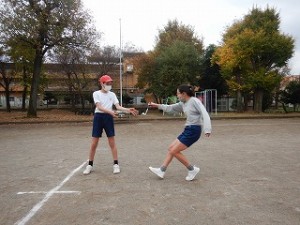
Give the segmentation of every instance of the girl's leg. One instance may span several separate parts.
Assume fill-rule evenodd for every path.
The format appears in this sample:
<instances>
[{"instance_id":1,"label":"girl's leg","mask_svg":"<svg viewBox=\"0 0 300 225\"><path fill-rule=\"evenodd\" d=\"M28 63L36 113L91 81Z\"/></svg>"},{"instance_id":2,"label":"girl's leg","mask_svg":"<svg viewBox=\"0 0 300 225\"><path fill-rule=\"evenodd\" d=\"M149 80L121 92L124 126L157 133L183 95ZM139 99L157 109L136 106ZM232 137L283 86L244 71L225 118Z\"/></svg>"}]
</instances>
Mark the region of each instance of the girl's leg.
<instances>
[{"instance_id":1,"label":"girl's leg","mask_svg":"<svg viewBox=\"0 0 300 225\"><path fill-rule=\"evenodd\" d=\"M161 178L164 178L164 175L167 168L171 161L172 161L173 157L177 158L182 164L189 168L192 167L187 159L181 152L182 151L188 148L177 139L174 141L173 141L168 150L168 152L166 157L161 167L159 168L148 167L154 173Z\"/></svg>"},{"instance_id":2,"label":"girl's leg","mask_svg":"<svg viewBox=\"0 0 300 225\"><path fill-rule=\"evenodd\" d=\"M187 159L181 152L182 151L188 148L183 144L177 139L178 140L175 140L171 146L170 146L168 154L166 158L162 167L165 171L171 161L173 157L176 157L182 164L186 166L188 170L188 174L185 179L188 181L192 181L198 173L200 170L200 168L191 165Z\"/></svg>"},{"instance_id":3,"label":"girl's leg","mask_svg":"<svg viewBox=\"0 0 300 225\"><path fill-rule=\"evenodd\" d=\"M191 165L187 159L181 152L182 151L188 148L177 139L172 143L172 144L169 149L167 156L160 170L163 171L161 176L163 179L164 173L164 172L174 157L178 159L183 165L187 167L188 171L188 174L185 179L188 181L192 181L198 173L200 170L200 168L196 167ZM159 172L156 174L160 174Z\"/></svg>"},{"instance_id":4,"label":"girl's leg","mask_svg":"<svg viewBox=\"0 0 300 225\"><path fill-rule=\"evenodd\" d=\"M187 147L187 146L183 144L177 139L174 141L173 141L168 150L168 153L162 165L162 166L166 168L169 165L173 158L174 157L180 161L183 165L187 167L191 165L190 164L186 157L180 152L188 148Z\"/></svg>"}]
</instances>

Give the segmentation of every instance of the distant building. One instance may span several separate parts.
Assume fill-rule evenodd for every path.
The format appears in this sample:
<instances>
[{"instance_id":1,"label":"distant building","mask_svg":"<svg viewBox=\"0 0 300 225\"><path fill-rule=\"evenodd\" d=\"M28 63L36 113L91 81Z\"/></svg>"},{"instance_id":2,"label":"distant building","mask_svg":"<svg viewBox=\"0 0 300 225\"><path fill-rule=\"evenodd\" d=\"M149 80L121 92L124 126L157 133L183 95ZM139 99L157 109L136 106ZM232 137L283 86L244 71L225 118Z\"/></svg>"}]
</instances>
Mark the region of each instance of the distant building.
<instances>
[{"instance_id":1,"label":"distant building","mask_svg":"<svg viewBox=\"0 0 300 225\"><path fill-rule=\"evenodd\" d=\"M44 64L42 73L43 77L41 84L41 92L38 96L38 107L46 107L50 104L62 107L66 106L70 104L70 96L72 92L72 86L65 67L60 64ZM143 90L140 90L136 87L138 76L135 72L135 68L131 62L132 57L139 53L124 53L122 69L122 89L123 95L126 94L133 98L133 104L140 104L143 97ZM87 97L87 104L92 104L92 92L99 89L98 80L101 75L99 72L99 65L95 64L89 64L87 65L76 65L77 77L82 80L84 76L86 86L83 87L82 91ZM16 75L10 85L10 103L12 108L21 108L22 102L22 95L24 88L22 85L22 79L21 75ZM119 98L120 96L120 68L118 64L115 64L107 74L111 76L114 81L113 90ZM0 109L6 107L5 89L0 85ZM10 63L6 63L7 71L13 70L14 64ZM29 100L29 94L27 94L26 101L26 106L28 106ZM80 103L78 96L75 96L76 104ZM2 82L2 76L0 76L0 82ZM45 97L49 97L46 102ZM73 78L76 74L72 74Z\"/></svg>"}]
</instances>

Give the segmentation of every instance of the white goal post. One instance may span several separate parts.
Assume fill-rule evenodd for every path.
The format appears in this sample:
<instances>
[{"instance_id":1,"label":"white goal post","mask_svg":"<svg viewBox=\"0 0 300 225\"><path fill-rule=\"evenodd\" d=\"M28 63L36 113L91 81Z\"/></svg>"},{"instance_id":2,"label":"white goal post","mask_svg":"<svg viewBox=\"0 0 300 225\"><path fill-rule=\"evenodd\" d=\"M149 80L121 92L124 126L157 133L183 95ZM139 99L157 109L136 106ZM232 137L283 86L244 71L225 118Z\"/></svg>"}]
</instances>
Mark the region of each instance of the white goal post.
<instances>
[{"instance_id":1,"label":"white goal post","mask_svg":"<svg viewBox=\"0 0 300 225\"><path fill-rule=\"evenodd\" d=\"M206 90L199 92L195 92L195 97L199 98L205 107L208 112L209 113L213 113L217 114L217 90L215 89L206 89Z\"/></svg>"}]
</instances>

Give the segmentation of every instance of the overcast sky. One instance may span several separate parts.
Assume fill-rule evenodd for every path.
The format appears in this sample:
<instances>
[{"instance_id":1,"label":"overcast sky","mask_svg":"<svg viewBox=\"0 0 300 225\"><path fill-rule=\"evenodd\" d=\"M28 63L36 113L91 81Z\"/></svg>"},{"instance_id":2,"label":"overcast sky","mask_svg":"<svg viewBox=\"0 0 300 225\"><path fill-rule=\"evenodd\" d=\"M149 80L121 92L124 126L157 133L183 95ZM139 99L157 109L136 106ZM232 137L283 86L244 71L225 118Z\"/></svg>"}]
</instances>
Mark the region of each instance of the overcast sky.
<instances>
[{"instance_id":1,"label":"overcast sky","mask_svg":"<svg viewBox=\"0 0 300 225\"><path fill-rule=\"evenodd\" d=\"M281 19L280 29L283 33L288 34L294 37L296 46L294 55L289 64L293 75L300 74L300 0L195 0L109 0L105 1L95 0L82 0L85 8L89 10L94 19L97 30L102 33L101 45L113 45L120 46L120 23L121 25L121 34L122 45L129 43L139 49L146 51L152 50L155 45L155 41L158 34L158 30L163 28L167 25L168 21L176 19L183 24L192 26L196 35L204 40L205 48L210 44L219 44L223 33L226 27L231 25L237 19L241 19L255 6L264 9L268 6L274 8L279 12Z\"/></svg>"}]
</instances>

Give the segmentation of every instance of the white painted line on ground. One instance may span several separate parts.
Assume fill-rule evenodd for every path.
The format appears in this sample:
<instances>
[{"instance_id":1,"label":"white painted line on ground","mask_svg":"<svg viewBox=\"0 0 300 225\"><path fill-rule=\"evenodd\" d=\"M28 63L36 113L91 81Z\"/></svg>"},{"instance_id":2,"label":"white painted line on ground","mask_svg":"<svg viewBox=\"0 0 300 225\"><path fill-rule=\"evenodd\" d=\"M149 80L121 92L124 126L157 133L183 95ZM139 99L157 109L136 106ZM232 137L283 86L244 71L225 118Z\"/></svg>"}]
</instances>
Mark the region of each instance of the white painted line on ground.
<instances>
[{"instance_id":1,"label":"white painted line on ground","mask_svg":"<svg viewBox=\"0 0 300 225\"><path fill-rule=\"evenodd\" d=\"M52 189L48 192L46 194L44 198L33 207L27 215L15 223L15 225L24 225L36 214L49 199L53 194L54 194L77 172L87 163L85 162L71 172L60 184Z\"/></svg>"},{"instance_id":2,"label":"white painted line on ground","mask_svg":"<svg viewBox=\"0 0 300 225\"><path fill-rule=\"evenodd\" d=\"M46 194L49 192L41 191L31 191L27 192L20 192L16 193L19 195L30 194ZM79 194L82 192L78 191L55 191L54 194Z\"/></svg>"}]
</instances>

